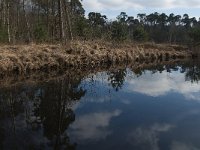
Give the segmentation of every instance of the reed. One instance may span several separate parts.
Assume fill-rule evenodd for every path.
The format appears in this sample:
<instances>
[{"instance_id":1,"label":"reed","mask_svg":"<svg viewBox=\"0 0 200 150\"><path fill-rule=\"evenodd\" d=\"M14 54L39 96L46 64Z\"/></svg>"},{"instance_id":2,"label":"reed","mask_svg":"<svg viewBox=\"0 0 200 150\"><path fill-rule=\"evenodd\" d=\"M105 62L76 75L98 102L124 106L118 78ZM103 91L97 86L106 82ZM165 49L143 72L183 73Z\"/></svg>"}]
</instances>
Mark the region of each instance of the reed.
<instances>
[{"instance_id":1,"label":"reed","mask_svg":"<svg viewBox=\"0 0 200 150\"><path fill-rule=\"evenodd\" d=\"M13 73L18 74L25 74L36 71L40 71L45 72L53 70L64 70L68 68L98 67L104 64L118 64L130 62L142 62L147 61L151 62L156 61L161 61L173 59L182 59L186 58L191 57L191 53L185 48L180 46L160 45L146 43L144 44L134 44L129 43L117 44L113 44L108 42L94 41L74 41L67 46L57 45L52 45L42 44L38 45L34 44L26 45L16 45L12 46L6 45L1 46L0 51L0 75L2 76Z\"/></svg>"}]
</instances>

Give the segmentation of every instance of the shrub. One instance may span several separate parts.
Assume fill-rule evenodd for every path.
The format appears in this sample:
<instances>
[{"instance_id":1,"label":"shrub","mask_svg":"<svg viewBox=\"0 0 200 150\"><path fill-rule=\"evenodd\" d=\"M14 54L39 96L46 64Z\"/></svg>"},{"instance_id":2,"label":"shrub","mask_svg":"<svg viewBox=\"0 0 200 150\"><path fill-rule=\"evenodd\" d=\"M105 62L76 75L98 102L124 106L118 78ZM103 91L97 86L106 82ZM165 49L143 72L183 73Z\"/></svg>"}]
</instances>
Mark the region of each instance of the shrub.
<instances>
[{"instance_id":1,"label":"shrub","mask_svg":"<svg viewBox=\"0 0 200 150\"><path fill-rule=\"evenodd\" d=\"M0 42L7 42L8 41L8 37L7 30L2 27L0 27Z\"/></svg>"},{"instance_id":2,"label":"shrub","mask_svg":"<svg viewBox=\"0 0 200 150\"><path fill-rule=\"evenodd\" d=\"M123 41L127 39L128 31L127 33L127 28L128 28L126 24L122 23L123 22L114 21L112 24L112 39L114 40Z\"/></svg>"},{"instance_id":3,"label":"shrub","mask_svg":"<svg viewBox=\"0 0 200 150\"><path fill-rule=\"evenodd\" d=\"M39 26L35 26L37 27L35 28L33 33L34 35L35 40L39 42L42 42L47 40L47 32L43 26L41 25L37 25Z\"/></svg>"},{"instance_id":4,"label":"shrub","mask_svg":"<svg viewBox=\"0 0 200 150\"><path fill-rule=\"evenodd\" d=\"M200 28L192 28L189 33L189 35L193 42L196 43L200 42Z\"/></svg>"},{"instance_id":5,"label":"shrub","mask_svg":"<svg viewBox=\"0 0 200 150\"><path fill-rule=\"evenodd\" d=\"M133 35L134 40L139 41L147 41L148 40L148 36L146 31L145 31L143 27L138 27L134 30Z\"/></svg>"}]
</instances>

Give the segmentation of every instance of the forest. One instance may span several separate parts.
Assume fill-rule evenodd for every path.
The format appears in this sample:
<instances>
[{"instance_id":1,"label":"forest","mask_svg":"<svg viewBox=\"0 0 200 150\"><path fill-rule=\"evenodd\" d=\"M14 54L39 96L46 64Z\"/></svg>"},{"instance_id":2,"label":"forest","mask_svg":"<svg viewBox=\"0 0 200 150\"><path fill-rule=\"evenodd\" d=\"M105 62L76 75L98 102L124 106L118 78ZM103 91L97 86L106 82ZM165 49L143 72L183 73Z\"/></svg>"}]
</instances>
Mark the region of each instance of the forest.
<instances>
[{"instance_id":1,"label":"forest","mask_svg":"<svg viewBox=\"0 0 200 150\"><path fill-rule=\"evenodd\" d=\"M199 45L200 39L200 20L194 17L190 17L188 14L178 15L172 13L168 15L164 13L155 12L150 14L141 13L136 16L131 16L125 12L121 12L115 19L111 20L107 18L107 16L97 12L90 12L87 16L80 0L0 0L0 43L18 44L19 43L65 43L72 40L91 40L114 41L123 41L146 42L146 41L158 43L181 44Z\"/></svg>"}]
</instances>

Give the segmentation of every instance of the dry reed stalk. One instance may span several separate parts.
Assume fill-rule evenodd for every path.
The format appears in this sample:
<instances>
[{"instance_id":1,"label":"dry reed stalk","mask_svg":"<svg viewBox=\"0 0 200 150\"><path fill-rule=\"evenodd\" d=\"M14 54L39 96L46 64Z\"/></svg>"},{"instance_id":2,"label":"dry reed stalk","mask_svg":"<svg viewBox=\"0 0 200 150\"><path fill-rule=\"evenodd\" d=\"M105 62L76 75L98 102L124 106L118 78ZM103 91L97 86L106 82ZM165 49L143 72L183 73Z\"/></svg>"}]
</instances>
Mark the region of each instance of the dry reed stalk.
<instances>
[{"instance_id":1,"label":"dry reed stalk","mask_svg":"<svg viewBox=\"0 0 200 150\"><path fill-rule=\"evenodd\" d=\"M113 64L118 63L122 63L130 61L137 61L141 62L145 61L149 62L149 61L173 59L178 58L190 57L191 55L187 49L183 47L179 46L156 45L151 43L141 44L135 45L130 43L128 44L122 44L114 45L108 42L94 41L88 41L84 42L80 41L75 41L69 45L65 46L57 45L48 45L44 44L38 45L34 44L28 45L19 45L11 46L5 45L0 47L0 74L3 75L7 73L11 73L24 74L33 70L40 70L44 71L53 69L57 68L64 69L70 67L83 68L81 67L90 66L95 67L95 65L100 65L103 63L111 63Z\"/></svg>"}]
</instances>

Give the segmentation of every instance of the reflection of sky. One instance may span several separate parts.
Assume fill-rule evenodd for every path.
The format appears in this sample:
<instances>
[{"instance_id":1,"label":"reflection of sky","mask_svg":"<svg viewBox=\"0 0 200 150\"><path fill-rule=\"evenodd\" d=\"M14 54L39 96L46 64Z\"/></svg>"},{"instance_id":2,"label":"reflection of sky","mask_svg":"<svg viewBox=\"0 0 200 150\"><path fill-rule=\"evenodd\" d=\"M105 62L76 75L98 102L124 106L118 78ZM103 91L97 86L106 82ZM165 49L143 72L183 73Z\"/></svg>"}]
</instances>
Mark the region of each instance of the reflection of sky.
<instances>
[{"instance_id":1,"label":"reflection of sky","mask_svg":"<svg viewBox=\"0 0 200 150\"><path fill-rule=\"evenodd\" d=\"M96 74L93 78L95 84L91 84L89 79L84 80L85 88L87 89L92 87L92 91L88 90L86 95L81 100L74 108L76 115L76 121L70 126L69 133L71 140L78 143L80 149L94 149L98 150L103 149L114 149L118 150L125 149L133 149L142 150L146 149L151 150L162 150L163 148L171 150L197 150L200 146L199 141L194 139L199 139L200 112L199 110L200 104L195 101L182 100L182 95L187 99L200 100L198 96L200 91L200 86L196 83L192 83L189 81L185 81L185 74L178 71L172 71L172 73L165 72L152 74L150 71L145 71L145 73L138 78L133 73L128 70L128 75L125 80L124 85L117 93L108 82L108 76L105 72ZM161 99L158 101L153 101L156 99ZM108 92L109 89L111 93ZM91 94L93 92L96 94Z\"/></svg>"},{"instance_id":2,"label":"reflection of sky","mask_svg":"<svg viewBox=\"0 0 200 150\"><path fill-rule=\"evenodd\" d=\"M173 126L168 124L155 124L149 127L144 128L140 127L136 129L133 130L128 136L128 142L129 142L134 146L139 147L139 150L141 149L141 150L145 149L152 150L161 150L161 148L159 146L160 138L160 134L163 133L167 132L172 129L176 127ZM172 141L172 142L169 146L169 150L199 150L199 148L197 148L190 143L183 143L176 141Z\"/></svg>"},{"instance_id":3,"label":"reflection of sky","mask_svg":"<svg viewBox=\"0 0 200 150\"><path fill-rule=\"evenodd\" d=\"M192 83L189 81L185 81L185 73L181 73L178 71L173 71L170 73L164 71L161 73L157 72L153 74L149 71L145 71L141 76L137 77L129 70L128 69L128 74L126 78L126 80L123 87L122 88L123 91L131 93L131 92L135 92L143 94L154 97L164 96L168 94L171 92L183 95L186 99L199 100L200 100L200 84L196 83ZM107 80L108 76L104 73L97 73L99 74L93 76L94 81L95 83L92 89L96 92L97 96L98 94L105 97L103 98L98 98L100 97L95 98L95 101L102 102L109 98L107 94L108 90L105 86L110 85ZM103 88L99 88L100 86L104 86L105 87ZM84 81L88 82L89 80L87 79Z\"/></svg>"},{"instance_id":4,"label":"reflection of sky","mask_svg":"<svg viewBox=\"0 0 200 150\"><path fill-rule=\"evenodd\" d=\"M171 146L171 150L199 150L199 148L197 148L194 146L190 144L187 144L178 142L174 141L176 142L173 142Z\"/></svg>"},{"instance_id":5,"label":"reflection of sky","mask_svg":"<svg viewBox=\"0 0 200 150\"><path fill-rule=\"evenodd\" d=\"M185 82L185 75L174 71L170 74L166 72L153 74L146 70L144 74L137 78L132 72L128 71L128 75L123 87L117 93L108 82L106 73L98 73L93 79L96 83L90 82L92 77L90 77L82 82L83 88L87 90L87 94L76 103L72 107L75 114L75 120L69 127L62 136L70 137L65 140L71 143L77 143L77 150L96 150L109 149L120 150L124 149L129 150L135 149L140 150L160 150L164 149L175 150L196 150L200 149L200 145L199 141L200 137L200 103L197 101L182 100L183 96L187 99L199 100L198 96L200 91L200 87L197 83ZM43 128L48 126L32 124L34 126L29 126L26 121L26 115L30 116L33 123L36 118L32 116L33 106L33 102L22 98L25 102L21 106L26 111L16 116L14 120L15 124L16 136L14 135L13 128L13 121L10 117L9 119L0 118L1 127L0 128L0 137L2 131L6 136L3 142L6 149L12 149L15 147L27 149L29 145L34 145L38 150L40 146L47 149L53 146L54 140L52 141L46 138L44 132ZM48 127L52 127L50 123Z\"/></svg>"},{"instance_id":6,"label":"reflection of sky","mask_svg":"<svg viewBox=\"0 0 200 150\"><path fill-rule=\"evenodd\" d=\"M148 148L148 150L159 150L159 144L158 146L159 138L159 133L166 132L173 128L173 126L168 124L155 124L150 127L146 128L139 127L139 128L133 130L128 136L128 141L135 146L146 148Z\"/></svg>"},{"instance_id":7,"label":"reflection of sky","mask_svg":"<svg viewBox=\"0 0 200 150\"><path fill-rule=\"evenodd\" d=\"M118 110L114 110L116 111L108 112L92 113L84 115L79 116L76 120L72 127L71 135L74 136L75 136L80 140L96 140L103 139L111 133L112 132L108 130L107 127L109 127L111 119L120 115L122 111Z\"/></svg>"},{"instance_id":8,"label":"reflection of sky","mask_svg":"<svg viewBox=\"0 0 200 150\"><path fill-rule=\"evenodd\" d=\"M192 83L189 81L185 81L185 74L177 73L173 72L172 74L166 73L168 72L159 73L151 74L153 73L147 71L146 73L139 77L131 80L128 82L126 88L123 90L127 90L130 92L136 92L144 94L150 96L156 97L165 95L170 92L173 92L184 95L186 97L185 98L189 99L200 100L200 85L197 83Z\"/></svg>"}]
</instances>

